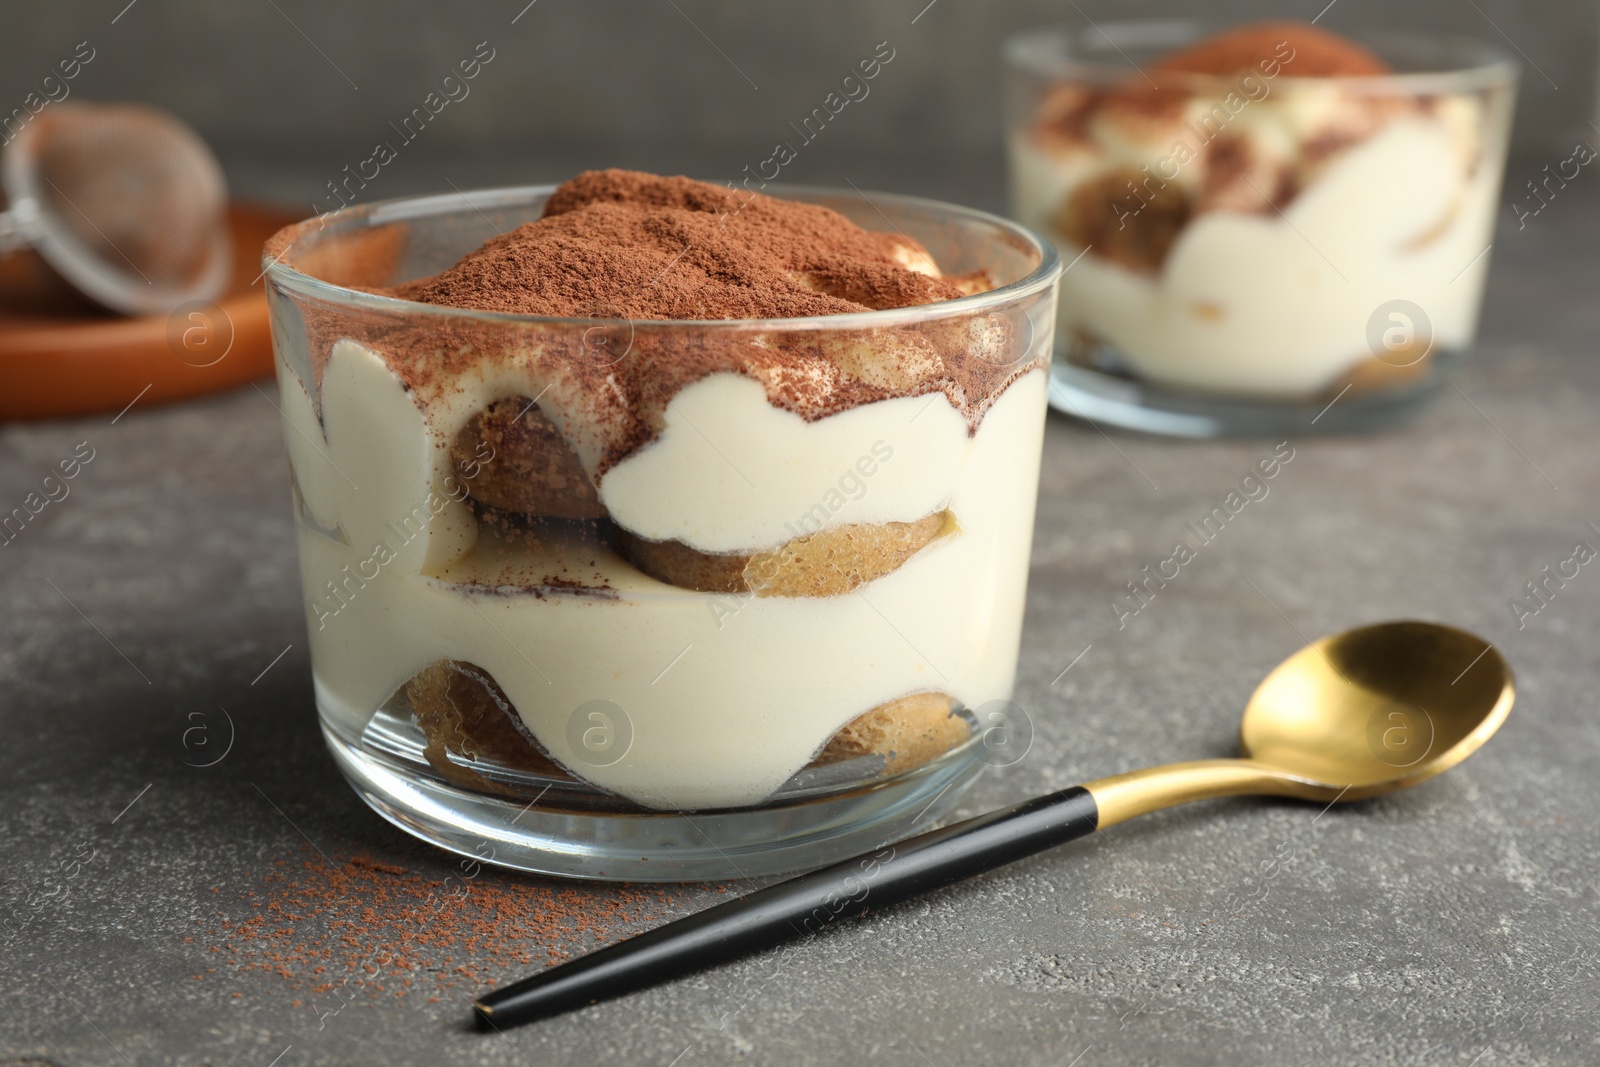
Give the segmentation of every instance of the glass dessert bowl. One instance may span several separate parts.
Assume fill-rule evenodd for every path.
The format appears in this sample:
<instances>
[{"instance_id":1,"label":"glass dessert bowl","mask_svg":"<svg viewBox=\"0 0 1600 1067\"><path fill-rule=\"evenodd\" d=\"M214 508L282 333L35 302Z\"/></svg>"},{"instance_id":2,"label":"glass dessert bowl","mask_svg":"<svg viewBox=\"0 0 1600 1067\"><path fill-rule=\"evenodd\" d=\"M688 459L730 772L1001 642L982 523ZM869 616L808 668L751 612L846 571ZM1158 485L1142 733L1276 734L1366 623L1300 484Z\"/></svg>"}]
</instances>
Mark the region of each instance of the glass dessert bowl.
<instances>
[{"instance_id":1,"label":"glass dessert bowl","mask_svg":"<svg viewBox=\"0 0 1600 1067\"><path fill-rule=\"evenodd\" d=\"M1474 340L1512 114L1516 67L1494 48L1464 39L1384 33L1349 39L1303 23L1264 23L1224 31L1192 21L1106 23L1101 30L1034 30L1008 40L1008 142L1014 215L1055 239L1065 262L1051 401L1067 412L1133 429L1189 436L1369 428L1402 421L1445 386L1452 360Z\"/></svg>"},{"instance_id":2,"label":"glass dessert bowl","mask_svg":"<svg viewBox=\"0 0 1600 1067\"><path fill-rule=\"evenodd\" d=\"M783 872L875 846L945 811L986 758L977 713L1013 695L1060 263L1049 244L1016 225L973 211L908 198L789 188L778 199L680 179L597 171L568 183L388 202L301 223L278 234L265 251L317 703L329 747L360 796L397 826L460 853L527 870L588 878L683 880Z\"/></svg>"}]
</instances>

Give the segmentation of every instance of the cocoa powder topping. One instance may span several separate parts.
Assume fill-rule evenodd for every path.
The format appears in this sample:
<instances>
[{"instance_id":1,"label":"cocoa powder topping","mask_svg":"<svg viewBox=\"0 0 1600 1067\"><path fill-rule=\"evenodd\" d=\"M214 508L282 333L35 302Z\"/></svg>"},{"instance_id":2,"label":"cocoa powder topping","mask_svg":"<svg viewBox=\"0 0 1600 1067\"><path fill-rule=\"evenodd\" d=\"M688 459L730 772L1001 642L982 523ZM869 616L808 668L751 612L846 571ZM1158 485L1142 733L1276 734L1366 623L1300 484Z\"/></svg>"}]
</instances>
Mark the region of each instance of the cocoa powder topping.
<instances>
[{"instance_id":1,"label":"cocoa powder topping","mask_svg":"<svg viewBox=\"0 0 1600 1067\"><path fill-rule=\"evenodd\" d=\"M548 201L542 218L495 238L439 274L384 290L387 294L415 301L468 309L562 317L655 320L734 319L819 316L922 304L964 295L953 283L909 269L895 255L927 254L898 235L868 232L830 209L693 180L612 169L586 172L560 186Z\"/></svg>"},{"instance_id":2,"label":"cocoa powder topping","mask_svg":"<svg viewBox=\"0 0 1600 1067\"><path fill-rule=\"evenodd\" d=\"M331 263L328 280L377 294L444 307L533 317L501 321L463 316L421 316L399 310L360 318L310 301L302 308L311 340L311 387L317 391L334 343L348 337L375 349L428 412L491 367L502 381L520 380L501 400L521 394L561 414L560 431L594 481L663 431L666 407L682 388L716 373L740 374L761 384L770 403L812 421L880 400L942 392L974 431L995 399L1046 355L1039 347L1025 348L1008 314L988 311L936 313L892 324L819 326L831 316L945 302L995 287L988 270L947 278L922 245L898 232L871 231L826 208L683 178L608 169L583 173L554 190L540 218L489 240L451 267L425 278L380 285L399 258L403 233L373 254L291 254L294 267ZM807 318L814 324L771 330L750 319ZM549 319L608 320L587 328ZM716 326L684 327L684 320L710 320Z\"/></svg>"},{"instance_id":3,"label":"cocoa powder topping","mask_svg":"<svg viewBox=\"0 0 1600 1067\"><path fill-rule=\"evenodd\" d=\"M1246 25L1217 34L1164 57L1150 68L1154 72L1225 76L1258 72L1266 62L1277 60L1285 75L1292 77L1341 77L1389 74L1391 68L1372 51L1347 38L1304 22L1274 21Z\"/></svg>"}]
</instances>

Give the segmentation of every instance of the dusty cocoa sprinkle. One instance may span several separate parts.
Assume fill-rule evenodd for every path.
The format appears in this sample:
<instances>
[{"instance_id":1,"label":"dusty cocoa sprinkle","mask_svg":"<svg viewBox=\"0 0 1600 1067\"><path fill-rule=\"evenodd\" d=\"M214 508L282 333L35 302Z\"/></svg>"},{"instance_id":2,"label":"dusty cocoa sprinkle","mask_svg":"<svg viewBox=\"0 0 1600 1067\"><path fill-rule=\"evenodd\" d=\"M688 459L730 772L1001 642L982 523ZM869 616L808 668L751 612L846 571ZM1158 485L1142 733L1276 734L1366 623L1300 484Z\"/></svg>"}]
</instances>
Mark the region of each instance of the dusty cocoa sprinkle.
<instances>
[{"instance_id":1,"label":"dusty cocoa sprinkle","mask_svg":"<svg viewBox=\"0 0 1600 1067\"><path fill-rule=\"evenodd\" d=\"M1262 63L1275 59L1283 62L1282 73L1294 77L1338 77L1388 74L1391 68L1372 51L1343 36L1300 21L1273 21L1245 25L1216 34L1164 57L1149 69L1157 73L1185 73L1223 76L1259 72ZM1278 52L1284 42L1293 50L1293 59L1285 62Z\"/></svg>"},{"instance_id":2,"label":"dusty cocoa sprinkle","mask_svg":"<svg viewBox=\"0 0 1600 1067\"><path fill-rule=\"evenodd\" d=\"M583 953L683 914L690 907L680 891L670 887L587 887L527 879L478 865L444 880L360 855L332 868L318 856L278 861L259 889L241 894L253 913L238 923L224 918L207 930L211 953L239 972L273 972L325 1010L354 998L441 992L457 988L468 995Z\"/></svg>"},{"instance_id":3,"label":"dusty cocoa sprinkle","mask_svg":"<svg viewBox=\"0 0 1600 1067\"><path fill-rule=\"evenodd\" d=\"M518 412L543 402L562 414L560 432L574 452L598 459L585 473L595 479L662 431L667 403L686 385L723 371L758 382L770 403L813 421L855 406L897 397L944 393L974 431L988 408L1014 380L1040 366L1044 346L1026 351L1011 317L952 310L896 326L786 330L736 321L745 317L815 317L947 300L994 284L986 273L953 282L908 269L900 260L932 264L927 252L904 236L864 230L832 211L686 180L607 170L582 175L553 192L542 218L487 243L438 275L371 291L441 306L531 315L623 319L625 323L593 328L536 320L499 321L460 315L426 315L414 308L358 316L308 300L302 307L311 343L312 392L315 397L332 347L342 337L363 342L381 354L427 415L481 374L519 384ZM335 283L363 289L392 276L406 238L294 254L292 233L272 245L296 267ZM514 584L541 598L553 595L616 595L601 580L541 570ZM505 514L474 502L483 532L538 541L545 532L521 528ZM717 327L687 327L661 319L735 319Z\"/></svg>"},{"instance_id":4,"label":"dusty cocoa sprinkle","mask_svg":"<svg viewBox=\"0 0 1600 1067\"><path fill-rule=\"evenodd\" d=\"M1274 21L1244 25L1225 31L1168 54L1146 68L1144 74L1103 89L1070 82L1057 87L1043 97L1035 116L1035 133L1046 142L1070 146L1090 141L1091 125L1101 112L1114 113L1124 122L1148 119L1164 134L1166 124L1180 121L1192 96L1199 90L1191 77L1162 78L1166 75L1228 78L1248 74L1263 75L1262 64L1277 62L1280 77L1304 78L1366 76L1390 73L1390 68L1377 54L1349 39L1307 23Z\"/></svg>"},{"instance_id":5,"label":"dusty cocoa sprinkle","mask_svg":"<svg viewBox=\"0 0 1600 1067\"><path fill-rule=\"evenodd\" d=\"M312 340L314 390L336 340L349 336L379 350L424 408L490 364L527 375L529 396L545 388L567 417L563 432L574 449L599 456L594 479L661 433L667 404L685 386L719 372L741 374L762 384L770 403L813 421L876 400L943 392L975 431L988 407L1016 378L1037 367L1043 353L1018 351L1011 321L994 314L930 316L929 321L866 329L783 331L668 327L662 319L821 316L947 300L964 294L954 282L906 269L894 255L927 256L925 250L898 234L870 232L825 209L695 181L610 170L585 173L555 190L545 216L487 243L441 274L372 292L467 309L628 320L620 325L586 329L534 319L503 322L403 312L361 317L308 303L302 308ZM375 271L359 254L348 278L331 269L327 280L360 288ZM293 233L268 246L293 253Z\"/></svg>"},{"instance_id":6,"label":"dusty cocoa sprinkle","mask_svg":"<svg viewBox=\"0 0 1600 1067\"><path fill-rule=\"evenodd\" d=\"M560 186L547 203L544 217L491 240L442 273L392 288L390 294L415 301L471 309L552 316L642 319L727 319L817 316L914 305L963 295L952 283L907 269L891 256L892 248L908 243L895 235L869 232L829 209L697 181L613 169L587 172Z\"/></svg>"}]
</instances>

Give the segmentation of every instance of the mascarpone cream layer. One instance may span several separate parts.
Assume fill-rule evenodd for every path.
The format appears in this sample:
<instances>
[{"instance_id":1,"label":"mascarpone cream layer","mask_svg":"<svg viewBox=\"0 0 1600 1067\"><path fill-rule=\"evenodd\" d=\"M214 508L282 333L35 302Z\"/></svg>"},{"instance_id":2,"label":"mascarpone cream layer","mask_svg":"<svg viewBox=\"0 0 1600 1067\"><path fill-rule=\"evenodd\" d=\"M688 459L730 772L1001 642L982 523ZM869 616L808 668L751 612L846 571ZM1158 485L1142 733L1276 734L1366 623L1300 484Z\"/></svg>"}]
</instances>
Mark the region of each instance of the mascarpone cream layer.
<instances>
[{"instance_id":1,"label":"mascarpone cream layer","mask_svg":"<svg viewBox=\"0 0 1600 1067\"><path fill-rule=\"evenodd\" d=\"M684 387L666 408L666 427L657 439L604 474L598 493L615 521L635 534L654 540L680 540L705 553L750 551L771 547L825 526L916 520L941 508L952 497L970 448L966 422L941 393L892 399L857 407L813 423L768 403L762 384L742 375L721 372Z\"/></svg>"}]
</instances>

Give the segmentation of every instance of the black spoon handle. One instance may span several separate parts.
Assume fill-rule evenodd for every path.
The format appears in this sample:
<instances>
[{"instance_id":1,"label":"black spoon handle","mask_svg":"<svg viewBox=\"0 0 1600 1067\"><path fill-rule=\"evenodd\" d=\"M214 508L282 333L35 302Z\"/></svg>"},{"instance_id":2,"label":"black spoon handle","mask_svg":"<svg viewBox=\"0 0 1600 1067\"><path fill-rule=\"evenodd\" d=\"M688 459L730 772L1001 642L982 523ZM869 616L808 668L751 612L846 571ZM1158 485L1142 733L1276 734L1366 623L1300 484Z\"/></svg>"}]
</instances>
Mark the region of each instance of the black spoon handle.
<instances>
[{"instance_id":1,"label":"black spoon handle","mask_svg":"<svg viewBox=\"0 0 1600 1067\"><path fill-rule=\"evenodd\" d=\"M818 933L830 923L939 888L1089 834L1097 828L1099 815L1094 797L1084 787L1073 787L953 824L787 880L670 923L497 990L473 1002L479 1028L503 1028L631 992L792 940Z\"/></svg>"}]
</instances>

